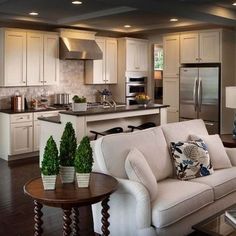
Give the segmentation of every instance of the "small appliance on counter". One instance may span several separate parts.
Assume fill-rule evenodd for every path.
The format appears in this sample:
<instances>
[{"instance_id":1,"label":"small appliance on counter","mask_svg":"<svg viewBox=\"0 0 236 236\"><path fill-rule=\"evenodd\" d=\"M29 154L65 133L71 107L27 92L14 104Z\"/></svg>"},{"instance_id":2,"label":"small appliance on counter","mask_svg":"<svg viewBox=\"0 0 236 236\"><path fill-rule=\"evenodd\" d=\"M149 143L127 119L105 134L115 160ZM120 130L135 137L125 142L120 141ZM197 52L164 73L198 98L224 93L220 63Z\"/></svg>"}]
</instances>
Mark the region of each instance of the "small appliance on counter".
<instances>
[{"instance_id":1,"label":"small appliance on counter","mask_svg":"<svg viewBox=\"0 0 236 236\"><path fill-rule=\"evenodd\" d=\"M24 111L25 109L25 96L23 95L19 95L21 94L17 91L16 91L14 96L11 97L11 109L15 111Z\"/></svg>"}]
</instances>

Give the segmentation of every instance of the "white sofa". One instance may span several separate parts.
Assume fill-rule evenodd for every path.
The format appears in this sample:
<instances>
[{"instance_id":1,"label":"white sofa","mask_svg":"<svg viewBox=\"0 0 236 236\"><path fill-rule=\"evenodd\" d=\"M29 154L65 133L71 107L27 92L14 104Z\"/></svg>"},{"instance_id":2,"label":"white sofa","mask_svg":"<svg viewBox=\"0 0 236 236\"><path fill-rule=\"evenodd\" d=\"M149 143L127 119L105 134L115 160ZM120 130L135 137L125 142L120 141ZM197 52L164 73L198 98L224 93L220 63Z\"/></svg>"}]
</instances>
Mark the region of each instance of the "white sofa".
<instances>
[{"instance_id":1,"label":"white sofa","mask_svg":"<svg viewBox=\"0 0 236 236\"><path fill-rule=\"evenodd\" d=\"M100 138L94 142L94 155L95 161L94 170L100 172L112 175L117 178L119 183L118 190L112 194L109 202L110 208L110 225L109 229L112 236L150 236L159 235L168 236L187 235L192 232L193 225L229 206L236 202L236 149L231 149L227 150L232 166L233 167L215 170L212 175L207 176L188 181L183 181L179 180L174 177L174 170L169 151L169 145L171 141L183 141L188 140L189 135L193 134L200 135L208 135L206 128L202 120L194 120L175 123L173 123L141 131L111 135ZM147 189L139 182L130 181L127 176L125 170L125 161L130 149L135 147L143 153L157 180L158 190L157 198L151 202ZM94 228L95 232L101 233L101 208L100 204L93 205Z\"/></svg>"}]
</instances>

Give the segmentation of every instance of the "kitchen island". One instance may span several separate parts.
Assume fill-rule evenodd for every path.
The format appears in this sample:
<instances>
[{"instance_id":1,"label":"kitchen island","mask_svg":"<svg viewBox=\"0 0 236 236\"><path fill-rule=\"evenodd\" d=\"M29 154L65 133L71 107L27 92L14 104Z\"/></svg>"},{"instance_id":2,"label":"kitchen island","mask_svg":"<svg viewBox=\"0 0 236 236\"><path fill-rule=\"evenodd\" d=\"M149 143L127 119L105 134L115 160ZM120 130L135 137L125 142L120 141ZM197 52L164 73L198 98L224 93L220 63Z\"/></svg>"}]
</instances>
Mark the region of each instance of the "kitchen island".
<instances>
[{"instance_id":1,"label":"kitchen island","mask_svg":"<svg viewBox=\"0 0 236 236\"><path fill-rule=\"evenodd\" d=\"M70 121L73 125L77 138L78 144L84 135L88 135L92 140L94 135L89 132L93 130L101 132L111 128L119 126L123 128L125 132L129 132L128 125L132 125L137 126L143 123L148 122L153 122L157 125L164 124L167 122L167 105L157 104L153 104L146 107L138 105L127 106L106 108L91 108L86 111L82 112L64 111L59 112L59 116L51 117L49 118L45 117L39 118L40 122L40 160L42 160L42 156L47 139L52 135L59 147L61 137L66 123Z\"/></svg>"}]
</instances>

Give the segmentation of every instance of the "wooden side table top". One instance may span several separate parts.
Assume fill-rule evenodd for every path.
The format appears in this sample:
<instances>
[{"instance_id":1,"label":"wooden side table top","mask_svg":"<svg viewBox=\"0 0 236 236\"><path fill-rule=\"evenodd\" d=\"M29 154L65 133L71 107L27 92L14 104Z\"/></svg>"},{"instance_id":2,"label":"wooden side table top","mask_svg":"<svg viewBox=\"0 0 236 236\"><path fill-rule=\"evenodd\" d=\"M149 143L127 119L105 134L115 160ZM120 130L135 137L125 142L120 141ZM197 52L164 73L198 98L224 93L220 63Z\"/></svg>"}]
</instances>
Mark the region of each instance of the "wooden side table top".
<instances>
[{"instance_id":1,"label":"wooden side table top","mask_svg":"<svg viewBox=\"0 0 236 236\"><path fill-rule=\"evenodd\" d=\"M82 206L95 203L101 201L112 193L117 189L118 183L116 179L111 176L100 173L91 173L90 184L88 188L78 188L76 179L74 183L68 184L62 184L59 178L59 176L57 177L56 188L55 190L50 190L44 191L43 185L41 177L36 178L31 180L25 184L24 189L25 194L29 195L29 196L45 205L57 207L61 207L66 205L75 206Z\"/></svg>"},{"instance_id":2,"label":"wooden side table top","mask_svg":"<svg viewBox=\"0 0 236 236\"><path fill-rule=\"evenodd\" d=\"M234 138L233 140L233 135L231 134L223 134L221 135L220 136L220 137L222 141L224 146L227 147L232 148L236 148L236 141Z\"/></svg>"}]
</instances>

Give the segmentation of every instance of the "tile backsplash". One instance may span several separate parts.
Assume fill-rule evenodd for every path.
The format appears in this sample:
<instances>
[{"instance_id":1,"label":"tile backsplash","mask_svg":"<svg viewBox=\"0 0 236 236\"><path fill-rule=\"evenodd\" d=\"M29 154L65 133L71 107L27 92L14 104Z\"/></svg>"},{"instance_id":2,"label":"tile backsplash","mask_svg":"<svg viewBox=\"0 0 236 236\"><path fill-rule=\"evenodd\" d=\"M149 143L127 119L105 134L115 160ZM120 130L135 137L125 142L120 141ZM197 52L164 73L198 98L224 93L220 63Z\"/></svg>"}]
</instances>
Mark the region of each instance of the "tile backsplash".
<instances>
[{"instance_id":1,"label":"tile backsplash","mask_svg":"<svg viewBox=\"0 0 236 236\"><path fill-rule=\"evenodd\" d=\"M45 90L50 104L54 104L54 93L68 93L71 95L70 98L76 94L80 96L86 96L87 100L93 102L97 100L97 90L102 90L108 86L102 85L84 85L84 61L78 60L60 60L60 72L59 81L58 85L52 86L46 86L43 88L42 86L26 87L16 87L0 88L0 109L7 109L11 107L10 101L10 97L14 95L16 91L18 91L26 96L27 100L29 101L33 98L40 98L41 94L44 93L44 88Z\"/></svg>"}]
</instances>

